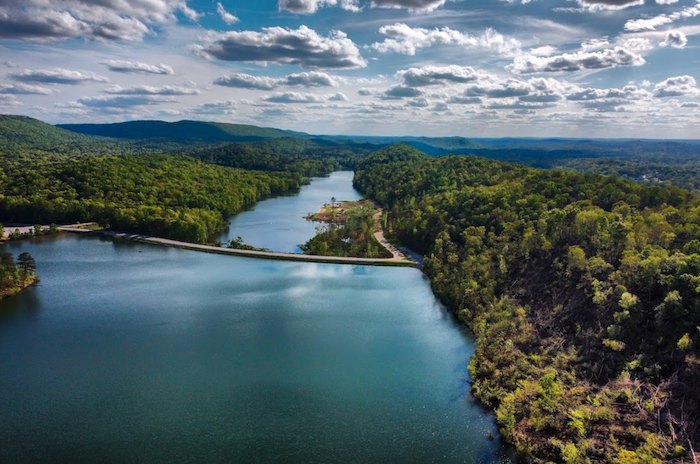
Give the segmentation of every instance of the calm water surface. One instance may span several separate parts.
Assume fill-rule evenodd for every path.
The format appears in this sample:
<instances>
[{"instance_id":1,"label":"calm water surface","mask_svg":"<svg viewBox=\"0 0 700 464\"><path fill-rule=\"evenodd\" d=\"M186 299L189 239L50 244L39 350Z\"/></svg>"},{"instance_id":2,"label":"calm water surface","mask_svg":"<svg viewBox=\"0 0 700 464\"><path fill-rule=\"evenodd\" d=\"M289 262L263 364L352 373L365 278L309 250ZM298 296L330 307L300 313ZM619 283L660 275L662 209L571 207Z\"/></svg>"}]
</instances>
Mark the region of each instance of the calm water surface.
<instances>
[{"instance_id":1,"label":"calm water surface","mask_svg":"<svg viewBox=\"0 0 700 464\"><path fill-rule=\"evenodd\" d=\"M338 171L325 178L312 178L311 184L304 186L298 194L273 198L257 203L254 208L232 218L229 230L219 238L223 244L240 235L246 244L281 252L300 253L299 245L304 243L315 235L318 224L303 218L308 215L317 211L334 197L339 201L360 199L361 195L352 187L353 171Z\"/></svg>"},{"instance_id":2,"label":"calm water surface","mask_svg":"<svg viewBox=\"0 0 700 464\"><path fill-rule=\"evenodd\" d=\"M471 342L435 299L423 275L414 269L331 265L256 260L67 235L62 237L9 244L1 251L30 251L37 260L42 283L0 304L0 462L151 462L336 463L415 462L476 463L505 462L499 442L487 440L487 432L495 430L493 422L469 397L465 365L473 349Z\"/></svg>"}]
</instances>

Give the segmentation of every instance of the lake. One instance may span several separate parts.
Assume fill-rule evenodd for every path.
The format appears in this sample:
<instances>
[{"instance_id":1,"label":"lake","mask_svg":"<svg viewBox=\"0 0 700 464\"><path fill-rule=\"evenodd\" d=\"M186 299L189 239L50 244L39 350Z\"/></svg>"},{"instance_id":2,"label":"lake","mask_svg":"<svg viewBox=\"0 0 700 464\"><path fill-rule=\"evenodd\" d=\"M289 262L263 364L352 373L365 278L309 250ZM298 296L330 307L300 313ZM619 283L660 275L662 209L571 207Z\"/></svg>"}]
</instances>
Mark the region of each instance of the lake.
<instances>
[{"instance_id":1,"label":"lake","mask_svg":"<svg viewBox=\"0 0 700 464\"><path fill-rule=\"evenodd\" d=\"M300 246L316 235L316 228L320 224L303 219L308 215L317 212L325 203L329 203L334 196L337 201L356 200L363 197L352 187L353 171L337 171L326 177L313 177L310 184L302 187L299 193L294 195L276 197L259 202L251 210L243 212L232 218L228 231L219 238L222 244L240 236L246 244L278 252L301 253Z\"/></svg>"},{"instance_id":2,"label":"lake","mask_svg":"<svg viewBox=\"0 0 700 464\"><path fill-rule=\"evenodd\" d=\"M41 283L0 304L0 462L165 462L364 463L387 462L485 463L509 462L498 440L487 439L490 432L497 436L493 419L470 397L466 365L474 349L471 339L436 300L425 277L416 269L282 262L216 255L106 239L64 235L6 244L2 251L30 251L37 260ZM248 224L255 223L254 211L269 211L261 205L248 213ZM320 183L349 181L338 174ZM292 196L267 201L293 202Z\"/></svg>"}]
</instances>

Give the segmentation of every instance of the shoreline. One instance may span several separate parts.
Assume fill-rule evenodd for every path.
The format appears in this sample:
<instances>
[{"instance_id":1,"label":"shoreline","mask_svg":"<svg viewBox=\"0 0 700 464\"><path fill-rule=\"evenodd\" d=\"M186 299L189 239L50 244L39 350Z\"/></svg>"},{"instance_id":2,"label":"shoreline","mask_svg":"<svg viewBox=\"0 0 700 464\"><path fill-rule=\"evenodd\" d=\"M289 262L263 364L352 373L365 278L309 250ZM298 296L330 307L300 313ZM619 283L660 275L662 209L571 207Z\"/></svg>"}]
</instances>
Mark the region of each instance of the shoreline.
<instances>
[{"instance_id":1,"label":"shoreline","mask_svg":"<svg viewBox=\"0 0 700 464\"><path fill-rule=\"evenodd\" d=\"M6 299L17 295L28 288L33 286L39 282L39 278L35 275L32 279L29 279L23 282L21 282L20 286L0 291L0 302Z\"/></svg>"}]
</instances>

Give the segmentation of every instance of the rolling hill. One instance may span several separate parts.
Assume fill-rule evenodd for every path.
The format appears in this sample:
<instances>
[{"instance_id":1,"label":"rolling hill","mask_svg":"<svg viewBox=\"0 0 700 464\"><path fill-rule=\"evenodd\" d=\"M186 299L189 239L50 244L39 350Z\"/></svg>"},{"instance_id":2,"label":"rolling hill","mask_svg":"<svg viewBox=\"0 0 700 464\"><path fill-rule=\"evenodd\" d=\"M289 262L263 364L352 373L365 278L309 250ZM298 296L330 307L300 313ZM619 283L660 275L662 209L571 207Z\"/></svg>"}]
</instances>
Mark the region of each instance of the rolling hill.
<instances>
[{"instance_id":1,"label":"rolling hill","mask_svg":"<svg viewBox=\"0 0 700 464\"><path fill-rule=\"evenodd\" d=\"M272 128L265 128L249 125L208 122L186 120L174 122L147 120L107 124L65 124L56 126L77 133L122 139L139 140L160 140L168 142L200 142L211 143L255 141L285 137L300 136L300 133L294 133Z\"/></svg>"}]
</instances>

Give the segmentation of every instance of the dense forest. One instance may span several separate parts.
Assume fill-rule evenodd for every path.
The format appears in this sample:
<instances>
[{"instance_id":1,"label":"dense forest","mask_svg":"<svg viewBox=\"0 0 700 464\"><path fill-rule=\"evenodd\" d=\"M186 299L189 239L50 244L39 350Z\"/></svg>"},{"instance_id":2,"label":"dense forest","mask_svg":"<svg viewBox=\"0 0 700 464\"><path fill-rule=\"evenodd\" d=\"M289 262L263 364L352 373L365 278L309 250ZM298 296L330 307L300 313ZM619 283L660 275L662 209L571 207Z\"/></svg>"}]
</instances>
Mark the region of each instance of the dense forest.
<instances>
[{"instance_id":1,"label":"dense forest","mask_svg":"<svg viewBox=\"0 0 700 464\"><path fill-rule=\"evenodd\" d=\"M176 140L140 141L82 135L29 118L16 116L0 116L0 221L36 224L94 221L116 229L202 243L210 241L228 225L228 218L268 196L294 192L307 181L306 176L325 175L339 167L339 156L346 156L347 149L339 148L328 149L337 156L330 156L322 146L312 142L281 137L286 132L241 126L189 122L183 126L165 125L169 133L188 129L193 137L213 133L228 137L272 137L256 143L231 143L223 145L202 145L194 142L181 143ZM128 130L138 130L138 123L125 125Z\"/></svg>"},{"instance_id":2,"label":"dense forest","mask_svg":"<svg viewBox=\"0 0 700 464\"><path fill-rule=\"evenodd\" d=\"M116 229L202 243L209 241L227 227L229 217L249 207L259 200L268 196L296 191L305 180L301 175L292 173L269 173L239 170L205 163L182 156L170 155L122 155L118 156L96 156L50 162L29 163L22 159L3 158L0 173L0 216L4 222L37 223L61 223L96 221Z\"/></svg>"},{"instance_id":3,"label":"dense forest","mask_svg":"<svg viewBox=\"0 0 700 464\"><path fill-rule=\"evenodd\" d=\"M553 167L600 174L618 176L646 184L670 184L693 191L700 191L700 156L695 155L686 157L664 157L644 158L632 160L613 158L589 158L562 160L555 162Z\"/></svg>"},{"instance_id":4,"label":"dense forest","mask_svg":"<svg viewBox=\"0 0 700 464\"><path fill-rule=\"evenodd\" d=\"M431 158L407 146L393 146L372 156L357 169L355 186L389 210L389 226L399 239L426 254L425 270L437 295L474 330L478 346L469 367L475 396L494 410L503 436L534 462L584 462L655 463L686 460L692 462L700 441L700 200L683 189L643 185L613 177L552 170L546 171L474 157L454 156Z\"/></svg>"},{"instance_id":5,"label":"dense forest","mask_svg":"<svg viewBox=\"0 0 700 464\"><path fill-rule=\"evenodd\" d=\"M16 294L25 288L36 283L38 280L35 261L29 252L24 252L19 255L16 262L11 253L4 252L0 256L0 300Z\"/></svg>"},{"instance_id":6,"label":"dense forest","mask_svg":"<svg viewBox=\"0 0 700 464\"><path fill-rule=\"evenodd\" d=\"M210 163L245 169L272 171L297 172L306 176L323 176L339 169L351 169L360 158L370 152L367 148L342 145L320 145L311 141L295 138L278 138L256 143L237 143L215 146L211 146L185 151L186 154Z\"/></svg>"}]
</instances>

